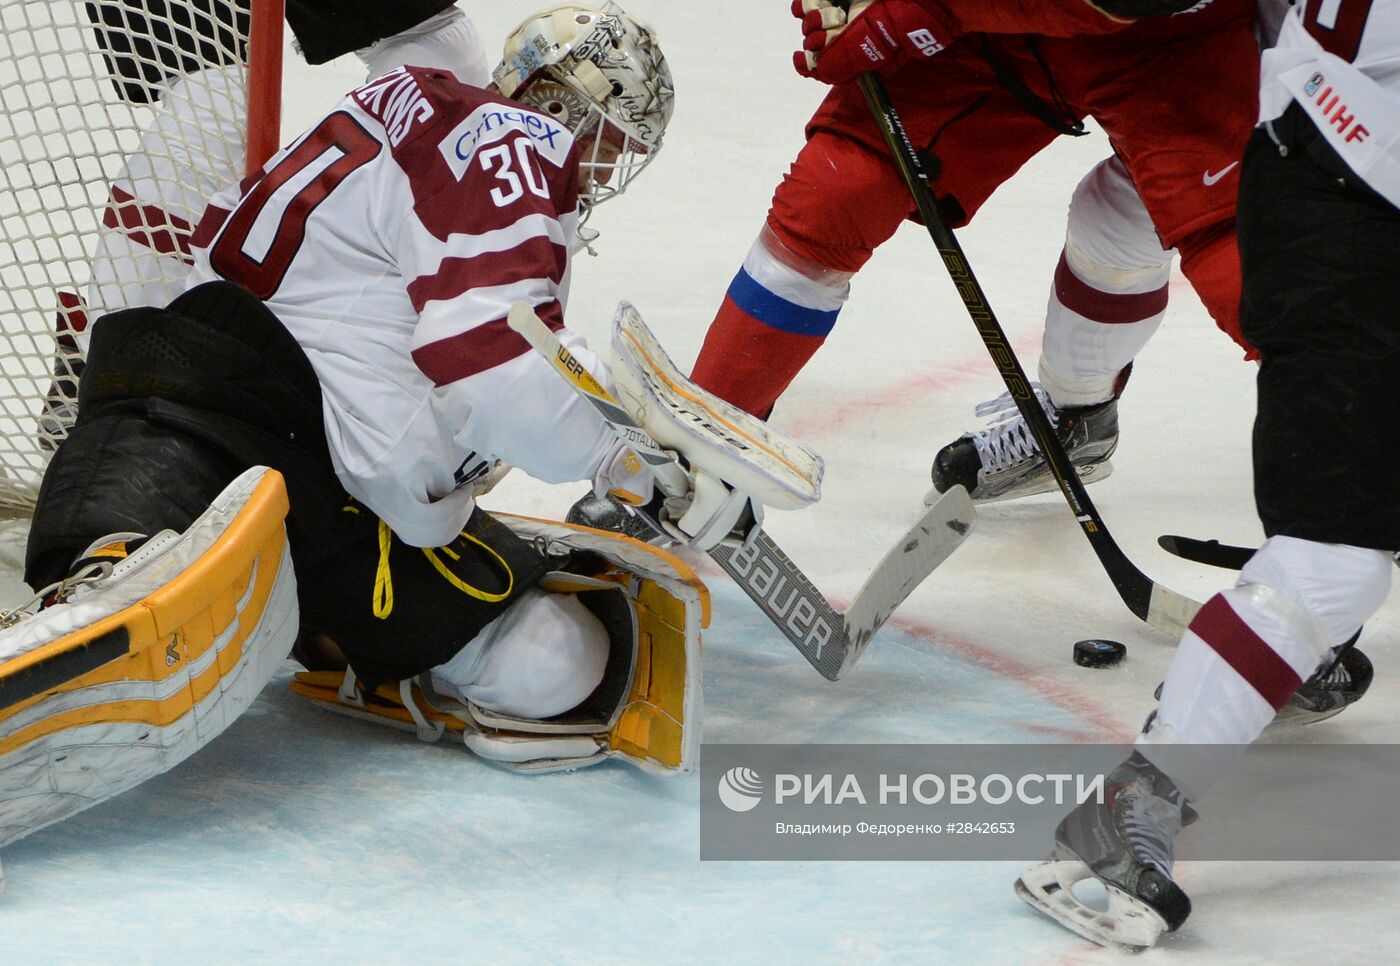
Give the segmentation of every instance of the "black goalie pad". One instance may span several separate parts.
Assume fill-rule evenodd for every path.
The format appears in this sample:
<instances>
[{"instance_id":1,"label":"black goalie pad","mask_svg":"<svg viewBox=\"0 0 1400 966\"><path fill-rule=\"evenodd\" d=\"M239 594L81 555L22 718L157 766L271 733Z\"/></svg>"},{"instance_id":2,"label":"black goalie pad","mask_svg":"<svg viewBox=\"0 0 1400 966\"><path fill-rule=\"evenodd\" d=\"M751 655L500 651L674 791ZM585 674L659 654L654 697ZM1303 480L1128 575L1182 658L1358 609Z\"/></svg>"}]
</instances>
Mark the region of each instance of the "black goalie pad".
<instances>
[{"instance_id":1,"label":"black goalie pad","mask_svg":"<svg viewBox=\"0 0 1400 966\"><path fill-rule=\"evenodd\" d=\"M41 487L27 551L27 578L32 586L60 578L74 555L96 538L125 529L150 534L162 529L182 531L235 476L253 465L272 466L284 475L293 509L287 525L298 566L335 549L326 537L344 499L324 438L319 382L299 345L261 302L237 286L215 281L182 295L167 309L142 308L107 315L96 323L79 397L79 415L71 435L54 456Z\"/></svg>"}]
</instances>

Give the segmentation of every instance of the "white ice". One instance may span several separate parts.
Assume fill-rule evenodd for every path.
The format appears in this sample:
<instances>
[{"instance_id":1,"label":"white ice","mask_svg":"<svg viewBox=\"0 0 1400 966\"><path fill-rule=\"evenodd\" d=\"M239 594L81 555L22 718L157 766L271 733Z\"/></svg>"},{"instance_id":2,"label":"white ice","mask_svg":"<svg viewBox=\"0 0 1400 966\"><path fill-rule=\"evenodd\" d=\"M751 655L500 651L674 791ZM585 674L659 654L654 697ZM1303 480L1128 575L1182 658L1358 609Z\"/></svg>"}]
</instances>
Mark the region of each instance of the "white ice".
<instances>
[{"instance_id":1,"label":"white ice","mask_svg":"<svg viewBox=\"0 0 1400 966\"><path fill-rule=\"evenodd\" d=\"M314 711L276 680L249 713L203 753L160 779L4 850L7 890L0 902L0 960L5 963L492 962L774 962L1083 963L1118 961L1030 912L1010 892L1017 865L982 863L701 863L698 858L698 780L648 778L619 763L561 776L513 777L454 749ZM1137 731L1174 648L1127 613L1058 495L984 508L975 535L913 595L847 680L825 683L714 568L707 569L717 600L705 658L706 739L715 742L947 742L1124 740ZM601 344L616 300L633 300L680 364L688 365L823 91L788 66L797 33L784 2L632 0L631 7L658 25L678 83L678 108L663 154L628 196L598 213L600 257L577 262L569 320ZM908 225L859 277L837 332L780 403L774 421L820 450L828 462L824 500L810 510L770 516L770 530L829 595L849 598L890 542L919 514L933 452L971 426L971 406L1002 388L922 229ZM1169 558L1154 543L1166 531L1257 543L1249 458L1253 374L1178 276L1166 326L1142 356L1121 407L1123 437L1113 477L1090 491L1121 546L1151 576L1202 600L1231 576ZM1136 961L1248 964L1400 960L1396 864L1194 863L1178 870L1196 910L1182 932ZM1055 145L997 193L962 239L993 304L1030 371L1072 185L1108 148L1099 134ZM1395 741L1397 600L1390 601L1362 637L1379 673L1371 695L1355 709L1294 739L1341 743ZM351 59L313 70L290 58L285 134L297 132L361 75ZM581 488L538 485L516 473L487 500L492 509L560 515ZM1086 671L1069 661L1072 642L1095 635L1125 641L1130 656L1114 670ZM464 5L492 43L537 3L501 0Z\"/></svg>"}]
</instances>

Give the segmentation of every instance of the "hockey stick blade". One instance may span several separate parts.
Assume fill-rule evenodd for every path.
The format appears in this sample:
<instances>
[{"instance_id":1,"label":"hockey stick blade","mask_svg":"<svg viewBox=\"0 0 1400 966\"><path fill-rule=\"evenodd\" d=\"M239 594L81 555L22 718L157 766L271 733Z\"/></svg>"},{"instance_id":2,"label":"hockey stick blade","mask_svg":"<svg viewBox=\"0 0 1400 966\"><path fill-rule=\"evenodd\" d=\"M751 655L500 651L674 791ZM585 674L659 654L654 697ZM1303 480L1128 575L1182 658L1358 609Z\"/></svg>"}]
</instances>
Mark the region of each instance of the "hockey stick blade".
<instances>
[{"instance_id":1,"label":"hockey stick blade","mask_svg":"<svg viewBox=\"0 0 1400 966\"><path fill-rule=\"evenodd\" d=\"M1240 571L1256 551L1250 548L1224 544L1215 539L1203 540L1177 535L1163 535L1158 538L1158 545L1167 552L1183 559L1209 566Z\"/></svg>"},{"instance_id":2,"label":"hockey stick blade","mask_svg":"<svg viewBox=\"0 0 1400 966\"><path fill-rule=\"evenodd\" d=\"M868 577L847 615L837 610L765 531L760 530L746 545L720 544L708 553L821 675L833 682L854 665L891 613L969 535L976 513L964 489L955 486L908 531ZM658 484L665 492L684 492L684 470L579 363L527 303L515 303L508 316L508 325L550 362L555 369L657 473Z\"/></svg>"},{"instance_id":3,"label":"hockey stick blade","mask_svg":"<svg viewBox=\"0 0 1400 966\"><path fill-rule=\"evenodd\" d=\"M940 212L925 167L907 133L879 74L868 72L861 75L858 84L895 165L975 327L1070 508L1124 604L1135 616L1162 632L1179 637L1201 604L1149 579L1121 550L1095 507L1037 397L959 243Z\"/></svg>"}]
</instances>

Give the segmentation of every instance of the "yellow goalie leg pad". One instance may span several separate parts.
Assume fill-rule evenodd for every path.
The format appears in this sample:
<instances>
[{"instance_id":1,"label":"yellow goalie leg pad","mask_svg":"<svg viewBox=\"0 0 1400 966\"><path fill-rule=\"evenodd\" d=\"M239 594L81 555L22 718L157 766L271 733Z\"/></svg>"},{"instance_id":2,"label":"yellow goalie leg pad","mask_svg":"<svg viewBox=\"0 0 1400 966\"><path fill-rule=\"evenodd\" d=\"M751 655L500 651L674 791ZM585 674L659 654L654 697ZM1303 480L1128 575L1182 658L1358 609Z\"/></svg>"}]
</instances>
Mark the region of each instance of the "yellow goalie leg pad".
<instances>
[{"instance_id":1,"label":"yellow goalie leg pad","mask_svg":"<svg viewBox=\"0 0 1400 966\"><path fill-rule=\"evenodd\" d=\"M184 534L157 533L104 576L79 582L63 600L38 612L6 615L0 634L0 846L74 814L173 767L218 735L247 708L287 655L298 628L296 587L283 524L288 504L282 477L260 466L236 478Z\"/></svg>"},{"instance_id":2,"label":"yellow goalie leg pad","mask_svg":"<svg viewBox=\"0 0 1400 966\"><path fill-rule=\"evenodd\" d=\"M592 565L549 575L540 587L554 593L575 593L608 630L612 653L601 684L584 704L555 718L540 720L511 717L437 695L425 675L364 694L349 671L299 672L291 686L294 692L336 712L414 732L424 741L436 741L448 734L482 757L514 770L536 772L575 769L617 757L650 772L667 774L690 771L695 765L701 731L701 630L709 623L709 594L702 581L683 561L665 551L614 533L498 513L497 517L526 539L542 540L550 552L588 551Z\"/></svg>"}]
</instances>

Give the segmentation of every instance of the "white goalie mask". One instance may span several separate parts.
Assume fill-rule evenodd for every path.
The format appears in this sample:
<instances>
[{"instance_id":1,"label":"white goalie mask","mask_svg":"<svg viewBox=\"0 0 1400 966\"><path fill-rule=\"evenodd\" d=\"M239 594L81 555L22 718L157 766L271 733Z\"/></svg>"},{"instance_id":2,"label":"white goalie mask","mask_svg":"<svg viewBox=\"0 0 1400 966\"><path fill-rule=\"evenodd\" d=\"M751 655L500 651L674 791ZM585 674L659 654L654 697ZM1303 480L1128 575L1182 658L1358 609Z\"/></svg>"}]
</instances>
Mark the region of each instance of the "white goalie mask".
<instances>
[{"instance_id":1,"label":"white goalie mask","mask_svg":"<svg viewBox=\"0 0 1400 966\"><path fill-rule=\"evenodd\" d=\"M582 146L580 165L587 178L580 197L584 220L598 205L622 193L659 150L674 105L671 73L652 29L611 2L600 5L566 4L532 15L506 39L503 62L494 71L494 83L501 93L551 116L569 129Z\"/></svg>"}]
</instances>

